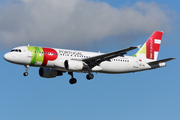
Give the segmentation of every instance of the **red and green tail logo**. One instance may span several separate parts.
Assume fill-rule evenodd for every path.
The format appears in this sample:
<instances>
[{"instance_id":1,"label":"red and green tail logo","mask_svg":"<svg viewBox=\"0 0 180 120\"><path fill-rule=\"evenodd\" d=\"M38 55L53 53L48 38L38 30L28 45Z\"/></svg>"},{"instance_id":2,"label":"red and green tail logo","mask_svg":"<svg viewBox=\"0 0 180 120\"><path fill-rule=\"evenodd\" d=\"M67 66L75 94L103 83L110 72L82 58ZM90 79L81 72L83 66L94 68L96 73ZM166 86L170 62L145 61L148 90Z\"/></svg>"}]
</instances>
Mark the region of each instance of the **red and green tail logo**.
<instances>
[{"instance_id":1,"label":"red and green tail logo","mask_svg":"<svg viewBox=\"0 0 180 120\"><path fill-rule=\"evenodd\" d=\"M163 33L164 32L159 31L155 31L151 36L141 48L134 56L139 57L150 59L155 60L157 60L158 55L160 46Z\"/></svg>"}]
</instances>

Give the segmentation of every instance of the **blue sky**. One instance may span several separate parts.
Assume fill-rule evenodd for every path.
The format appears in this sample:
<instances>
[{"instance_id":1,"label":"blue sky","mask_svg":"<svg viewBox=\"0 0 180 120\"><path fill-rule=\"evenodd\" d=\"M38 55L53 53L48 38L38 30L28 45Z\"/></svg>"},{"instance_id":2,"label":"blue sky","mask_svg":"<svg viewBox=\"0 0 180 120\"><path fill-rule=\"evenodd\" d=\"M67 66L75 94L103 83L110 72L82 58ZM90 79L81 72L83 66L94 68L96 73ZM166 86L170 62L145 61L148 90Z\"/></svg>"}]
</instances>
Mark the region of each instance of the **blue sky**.
<instances>
[{"instance_id":1,"label":"blue sky","mask_svg":"<svg viewBox=\"0 0 180 120\"><path fill-rule=\"evenodd\" d=\"M157 69L134 73L113 75L107 74L94 74L95 76L94 80L89 81L85 79L86 74L80 73L75 73L74 75L78 81L76 85L70 85L69 82L70 77L66 72L62 77L58 77L50 79L41 78L38 74L39 68L30 67L29 72L29 76L25 77L23 75L25 70L24 66L15 65L7 62L3 59L3 55L12 48L21 45L25 45L32 42L30 40L20 42L12 41L3 42L8 39L4 37L1 42L4 46L1 45L0 53L1 59L0 58L1 68L0 91L1 98L0 101L0 120L41 120L39 119L47 120L101 120L99 119L108 120L154 120L179 120L180 116L179 112L180 110L180 87L179 60L180 56L179 52L180 48L179 36L179 17L180 9L177 2L169 1L157 0L156 4L166 11L170 17L169 12L173 14L173 24L170 22L171 30L168 30L169 27L160 27L164 33L163 40L162 42L158 59L162 59L170 57L175 57L178 59L168 62L166 67ZM94 51L109 52L135 45L143 44L152 33L153 28L146 32L139 30L139 28L132 28L138 31L135 35L131 30L132 36L130 37L127 36L119 37L124 33L110 34L105 35L102 33L103 38L98 36L94 38L89 37L89 39L96 39L82 45L86 46L84 47L74 44L75 46L64 43L63 45L59 44L60 47ZM121 6L132 7L139 1L97 0L100 2L105 2L112 8L119 8ZM0 16L2 16L2 10L6 11L6 9L13 6L1 4L2 9L1 9ZM126 37L131 40L127 44L125 40L118 41L117 39ZM47 41L42 43L43 46L49 46ZM7 31L0 29L0 35ZM14 12L10 11L5 13L9 15ZM146 0L145 3L150 3L153 1ZM37 45L41 45L41 41L37 41ZM129 56L137 51L129 52ZM9 30L7 25L2 28ZM21 38L13 36L15 40ZM31 43L36 46L36 41ZM154 31L158 28L154 27ZM82 41L78 41L80 45ZM37 37L37 38L42 39L42 37ZM19 20L24 19L20 17ZM153 26L150 23L149 26ZM80 37L76 39L82 39ZM51 45L53 48L53 44L49 44Z\"/></svg>"}]
</instances>

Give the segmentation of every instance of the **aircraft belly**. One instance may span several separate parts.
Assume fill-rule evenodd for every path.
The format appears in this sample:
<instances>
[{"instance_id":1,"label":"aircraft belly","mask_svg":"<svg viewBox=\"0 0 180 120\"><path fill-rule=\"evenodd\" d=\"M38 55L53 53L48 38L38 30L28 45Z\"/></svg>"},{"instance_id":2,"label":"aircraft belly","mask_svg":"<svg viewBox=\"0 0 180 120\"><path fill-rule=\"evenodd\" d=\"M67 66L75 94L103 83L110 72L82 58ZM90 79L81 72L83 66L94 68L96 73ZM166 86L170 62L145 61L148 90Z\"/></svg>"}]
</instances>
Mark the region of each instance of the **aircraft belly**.
<instances>
[{"instance_id":1,"label":"aircraft belly","mask_svg":"<svg viewBox=\"0 0 180 120\"><path fill-rule=\"evenodd\" d=\"M100 65L101 69L102 67L102 72L109 73L120 73L129 71L129 64L124 62L115 62L117 61L111 62L109 62L105 61L107 62L102 62Z\"/></svg>"},{"instance_id":2,"label":"aircraft belly","mask_svg":"<svg viewBox=\"0 0 180 120\"><path fill-rule=\"evenodd\" d=\"M54 61L48 61L47 65L45 66L50 67L54 67Z\"/></svg>"}]
</instances>

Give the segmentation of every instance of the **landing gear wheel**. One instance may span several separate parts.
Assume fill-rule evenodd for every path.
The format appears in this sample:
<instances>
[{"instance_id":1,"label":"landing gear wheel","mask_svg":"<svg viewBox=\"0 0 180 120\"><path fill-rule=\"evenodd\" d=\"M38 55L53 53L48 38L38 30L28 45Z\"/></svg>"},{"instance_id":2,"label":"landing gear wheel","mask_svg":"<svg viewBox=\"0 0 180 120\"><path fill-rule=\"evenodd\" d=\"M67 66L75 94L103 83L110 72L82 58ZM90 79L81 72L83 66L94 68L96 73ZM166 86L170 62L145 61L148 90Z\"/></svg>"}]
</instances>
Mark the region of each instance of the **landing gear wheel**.
<instances>
[{"instance_id":1,"label":"landing gear wheel","mask_svg":"<svg viewBox=\"0 0 180 120\"><path fill-rule=\"evenodd\" d=\"M70 84L74 84L78 81L74 78L71 78L69 81Z\"/></svg>"},{"instance_id":2,"label":"landing gear wheel","mask_svg":"<svg viewBox=\"0 0 180 120\"><path fill-rule=\"evenodd\" d=\"M28 72L24 72L23 76L24 74L24 76L28 76Z\"/></svg>"},{"instance_id":3,"label":"landing gear wheel","mask_svg":"<svg viewBox=\"0 0 180 120\"><path fill-rule=\"evenodd\" d=\"M26 73L25 71L23 75L25 76L28 76L28 71L27 73L29 66L30 65L25 65L26 71Z\"/></svg>"},{"instance_id":4,"label":"landing gear wheel","mask_svg":"<svg viewBox=\"0 0 180 120\"><path fill-rule=\"evenodd\" d=\"M92 74L87 74L86 78L89 80L93 79L94 77L94 75Z\"/></svg>"}]
</instances>

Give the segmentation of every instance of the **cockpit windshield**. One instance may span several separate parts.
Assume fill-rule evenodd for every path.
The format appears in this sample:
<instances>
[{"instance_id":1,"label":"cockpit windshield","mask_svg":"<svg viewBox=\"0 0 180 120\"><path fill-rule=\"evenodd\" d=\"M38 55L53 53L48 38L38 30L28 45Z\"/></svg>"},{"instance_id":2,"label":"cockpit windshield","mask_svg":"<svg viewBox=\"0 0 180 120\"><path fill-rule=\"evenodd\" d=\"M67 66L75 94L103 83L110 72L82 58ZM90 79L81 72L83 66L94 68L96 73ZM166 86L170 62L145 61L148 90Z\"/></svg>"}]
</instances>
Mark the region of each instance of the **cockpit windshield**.
<instances>
[{"instance_id":1,"label":"cockpit windshield","mask_svg":"<svg viewBox=\"0 0 180 120\"><path fill-rule=\"evenodd\" d=\"M21 49L12 49L11 52L21 52Z\"/></svg>"}]
</instances>

